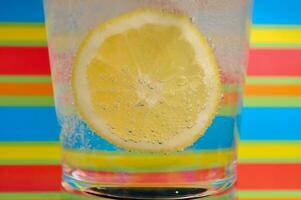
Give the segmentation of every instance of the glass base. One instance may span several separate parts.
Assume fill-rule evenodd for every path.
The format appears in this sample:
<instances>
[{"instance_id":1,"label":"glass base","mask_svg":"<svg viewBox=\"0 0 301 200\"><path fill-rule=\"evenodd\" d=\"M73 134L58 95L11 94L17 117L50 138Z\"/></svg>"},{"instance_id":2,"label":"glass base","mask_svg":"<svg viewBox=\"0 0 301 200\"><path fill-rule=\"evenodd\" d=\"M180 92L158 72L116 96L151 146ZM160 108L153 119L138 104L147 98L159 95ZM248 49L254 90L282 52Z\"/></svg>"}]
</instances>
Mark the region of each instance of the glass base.
<instances>
[{"instance_id":1,"label":"glass base","mask_svg":"<svg viewBox=\"0 0 301 200\"><path fill-rule=\"evenodd\" d=\"M181 200L196 199L210 196L223 194L232 189L234 184L235 179L233 176L222 179L214 180L194 186L182 186L184 187L170 186L166 187L160 186L161 187L155 186L140 187L132 186L134 187L120 186L116 185L112 186L105 185L98 183L76 179L74 176L66 175L65 173L64 177L63 184L64 189L70 192L80 194L86 194L90 196L98 197L102 199L129 200L170 200Z\"/></svg>"}]
</instances>

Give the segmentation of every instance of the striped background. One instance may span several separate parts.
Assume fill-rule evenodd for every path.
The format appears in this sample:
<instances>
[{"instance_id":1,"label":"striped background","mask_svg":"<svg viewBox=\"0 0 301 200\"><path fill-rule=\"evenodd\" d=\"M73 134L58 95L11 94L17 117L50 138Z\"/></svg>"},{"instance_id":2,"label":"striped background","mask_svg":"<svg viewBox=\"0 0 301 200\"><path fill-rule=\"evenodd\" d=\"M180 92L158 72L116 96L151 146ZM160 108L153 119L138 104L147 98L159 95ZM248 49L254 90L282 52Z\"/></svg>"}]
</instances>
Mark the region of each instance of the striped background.
<instances>
[{"instance_id":1,"label":"striped background","mask_svg":"<svg viewBox=\"0 0 301 200\"><path fill-rule=\"evenodd\" d=\"M301 200L301 70L301 0L255 0L249 66L245 95L239 151L238 195L240 200L261 200L265 199L292 200ZM60 193L60 176L58 140L59 128L56 121L53 105L51 84L49 74L49 65L43 14L41 0L0 0L0 153L0 199L64 199Z\"/></svg>"}]
</instances>

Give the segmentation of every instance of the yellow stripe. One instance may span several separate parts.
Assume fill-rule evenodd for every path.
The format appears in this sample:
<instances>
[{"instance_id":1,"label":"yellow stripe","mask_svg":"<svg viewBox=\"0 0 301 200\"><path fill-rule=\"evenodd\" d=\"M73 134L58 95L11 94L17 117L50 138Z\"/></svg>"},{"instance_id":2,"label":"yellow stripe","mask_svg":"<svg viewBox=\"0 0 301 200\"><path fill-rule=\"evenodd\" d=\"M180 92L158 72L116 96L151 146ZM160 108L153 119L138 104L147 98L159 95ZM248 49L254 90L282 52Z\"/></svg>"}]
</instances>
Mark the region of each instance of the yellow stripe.
<instances>
[{"instance_id":1,"label":"yellow stripe","mask_svg":"<svg viewBox=\"0 0 301 200\"><path fill-rule=\"evenodd\" d=\"M46 145L44 144L26 145L22 145L15 143L17 144L13 144L5 145L7 144L1 145L0 143L0 162L2 161L6 161L27 160L35 160L33 161L40 160L59 160L60 158L60 146L56 144L50 144Z\"/></svg>"},{"instance_id":2,"label":"yellow stripe","mask_svg":"<svg viewBox=\"0 0 301 200\"><path fill-rule=\"evenodd\" d=\"M162 169L165 166L175 166L175 168L181 169L186 167L195 168L200 168L215 164L220 165L224 165L230 162L233 156L230 150L219 152L208 152L200 154L189 152L185 152L168 155L144 154L121 154L121 152L93 153L78 153L69 150L64 152L64 157L66 161L73 165L91 168L91 167L107 169L118 169L125 168L131 170L143 169L152 170ZM286 161L301 162L301 142L287 142L283 141L279 142L261 142L255 141L249 142L243 141L238 144L238 159L242 162L270 162L279 161L284 162ZM58 162L60 159L60 147L57 143L51 144L45 144L41 143L31 144L15 143L11 144L7 143L0 143L0 163L15 163L24 161L37 163L47 161L54 161Z\"/></svg>"},{"instance_id":3,"label":"yellow stripe","mask_svg":"<svg viewBox=\"0 0 301 200\"><path fill-rule=\"evenodd\" d=\"M46 34L44 26L0 26L0 41L46 41Z\"/></svg>"},{"instance_id":4,"label":"yellow stripe","mask_svg":"<svg viewBox=\"0 0 301 200\"><path fill-rule=\"evenodd\" d=\"M289 29L278 27L265 27L267 28L261 27L255 27L257 26L251 28L251 44L266 43L286 44L289 43L301 43L301 29ZM46 41L46 33L44 25L38 26L15 26L0 26L0 41Z\"/></svg>"},{"instance_id":5,"label":"yellow stripe","mask_svg":"<svg viewBox=\"0 0 301 200\"><path fill-rule=\"evenodd\" d=\"M167 155L161 154L148 154L144 153L138 154L130 153L132 154L127 154L115 152L103 152L99 153L87 152L81 152L69 150L65 150L63 153L63 160L71 166L86 169L110 170L114 171L122 170L138 172L163 171L189 170L206 168L214 166L224 166L230 164L234 157L233 151L229 150L225 150L217 152L205 152L201 153L197 152L184 152L171 154Z\"/></svg>"},{"instance_id":6,"label":"yellow stripe","mask_svg":"<svg viewBox=\"0 0 301 200\"><path fill-rule=\"evenodd\" d=\"M239 161L246 161L246 162L254 160L255 161L261 161L265 162L274 161L278 161L276 160L283 161L287 160L290 161L294 161L301 160L301 142L286 142L280 141L278 142L241 142L238 147L238 157Z\"/></svg>"},{"instance_id":7,"label":"yellow stripe","mask_svg":"<svg viewBox=\"0 0 301 200\"><path fill-rule=\"evenodd\" d=\"M258 28L254 27L251 31L251 44L258 44L262 43L267 44L267 43L284 44L297 43L301 43L301 29L291 29L271 28Z\"/></svg>"}]
</instances>

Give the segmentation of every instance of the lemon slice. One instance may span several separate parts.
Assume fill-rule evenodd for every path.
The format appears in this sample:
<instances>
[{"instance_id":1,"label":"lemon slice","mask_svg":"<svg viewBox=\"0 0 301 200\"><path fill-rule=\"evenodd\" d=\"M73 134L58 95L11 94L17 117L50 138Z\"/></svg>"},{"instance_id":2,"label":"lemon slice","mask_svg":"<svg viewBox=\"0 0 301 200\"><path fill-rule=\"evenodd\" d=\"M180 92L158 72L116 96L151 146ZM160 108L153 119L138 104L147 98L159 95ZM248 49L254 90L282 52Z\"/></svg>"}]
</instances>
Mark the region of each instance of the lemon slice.
<instances>
[{"instance_id":1,"label":"lemon slice","mask_svg":"<svg viewBox=\"0 0 301 200\"><path fill-rule=\"evenodd\" d=\"M91 129L110 142L119 147L129 150L153 152L167 152L181 150L193 144L208 128L217 111L221 95L218 67L213 54L204 37L186 16L174 12L151 9L141 9L112 19L94 29L84 40L77 53L73 68L72 85L75 97L75 104L81 116Z\"/></svg>"}]
</instances>

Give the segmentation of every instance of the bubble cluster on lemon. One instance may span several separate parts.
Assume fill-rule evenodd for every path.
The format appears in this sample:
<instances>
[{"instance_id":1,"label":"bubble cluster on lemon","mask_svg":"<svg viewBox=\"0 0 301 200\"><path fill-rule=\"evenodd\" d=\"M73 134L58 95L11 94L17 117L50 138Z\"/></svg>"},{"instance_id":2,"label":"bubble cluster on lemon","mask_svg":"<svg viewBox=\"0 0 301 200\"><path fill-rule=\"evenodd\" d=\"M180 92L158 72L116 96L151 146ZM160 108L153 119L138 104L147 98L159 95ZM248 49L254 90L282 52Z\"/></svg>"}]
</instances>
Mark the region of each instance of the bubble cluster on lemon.
<instances>
[{"instance_id":1,"label":"bubble cluster on lemon","mask_svg":"<svg viewBox=\"0 0 301 200\"><path fill-rule=\"evenodd\" d=\"M110 142L119 147L129 150L148 152L168 152L181 150L191 145L204 133L211 123L217 111L221 95L219 73L214 55L202 33L194 26L189 18L182 14L164 10L148 9L140 9L112 19L98 26L86 36L78 51L74 62L72 78L72 86L74 93L76 106L81 116L91 129Z\"/></svg>"}]
</instances>

